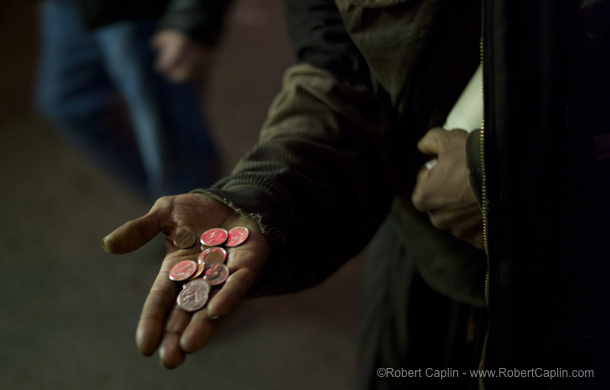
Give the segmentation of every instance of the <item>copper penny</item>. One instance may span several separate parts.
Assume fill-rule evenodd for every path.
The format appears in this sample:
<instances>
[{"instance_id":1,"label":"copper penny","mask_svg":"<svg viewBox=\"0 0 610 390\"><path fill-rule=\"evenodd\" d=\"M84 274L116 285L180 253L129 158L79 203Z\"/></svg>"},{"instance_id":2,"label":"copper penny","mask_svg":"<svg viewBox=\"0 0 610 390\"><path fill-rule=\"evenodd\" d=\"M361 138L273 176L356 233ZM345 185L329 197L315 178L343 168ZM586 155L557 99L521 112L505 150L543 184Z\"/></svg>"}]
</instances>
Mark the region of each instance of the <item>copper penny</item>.
<instances>
[{"instance_id":1,"label":"copper penny","mask_svg":"<svg viewBox=\"0 0 610 390\"><path fill-rule=\"evenodd\" d=\"M243 243L248 238L249 234L249 230L244 227L234 227L228 231L229 235L228 240L226 244L227 247L234 247L239 245Z\"/></svg>"},{"instance_id":2,"label":"copper penny","mask_svg":"<svg viewBox=\"0 0 610 390\"><path fill-rule=\"evenodd\" d=\"M201 236L201 240L200 240L202 244L210 247L217 246L221 245L225 243L227 239L229 234L228 234L227 230L220 228L213 228L204 232Z\"/></svg>"},{"instance_id":3,"label":"copper penny","mask_svg":"<svg viewBox=\"0 0 610 390\"><path fill-rule=\"evenodd\" d=\"M196 241L196 237L191 231L187 230L182 230L177 233L173 241L174 245L179 248L184 249L190 248L194 245Z\"/></svg>"},{"instance_id":4,"label":"copper penny","mask_svg":"<svg viewBox=\"0 0 610 390\"><path fill-rule=\"evenodd\" d=\"M190 279L195 279L202 275L205 269L205 263L199 263L198 261L197 265L197 269Z\"/></svg>"},{"instance_id":5,"label":"copper penny","mask_svg":"<svg viewBox=\"0 0 610 390\"><path fill-rule=\"evenodd\" d=\"M209 296L210 286L208 283L200 279L199 279L189 282L179 294L177 298L177 305L184 310L190 312L196 311L202 308L207 302Z\"/></svg>"},{"instance_id":6,"label":"copper penny","mask_svg":"<svg viewBox=\"0 0 610 390\"><path fill-rule=\"evenodd\" d=\"M203 264L218 263L224 263L227 256L227 253L225 249L221 247L212 247L204 250L198 257L198 262Z\"/></svg>"},{"instance_id":7,"label":"copper penny","mask_svg":"<svg viewBox=\"0 0 610 390\"><path fill-rule=\"evenodd\" d=\"M169 278L174 281L183 281L189 279L197 270L197 262L190 260L186 260L178 263L172 267L169 273Z\"/></svg>"},{"instance_id":8,"label":"copper penny","mask_svg":"<svg viewBox=\"0 0 610 390\"><path fill-rule=\"evenodd\" d=\"M213 286L221 284L225 282L229 275L229 268L225 264L219 263L213 263L206 266L206 270L204 271L204 275L203 280L207 281L211 285Z\"/></svg>"}]
</instances>

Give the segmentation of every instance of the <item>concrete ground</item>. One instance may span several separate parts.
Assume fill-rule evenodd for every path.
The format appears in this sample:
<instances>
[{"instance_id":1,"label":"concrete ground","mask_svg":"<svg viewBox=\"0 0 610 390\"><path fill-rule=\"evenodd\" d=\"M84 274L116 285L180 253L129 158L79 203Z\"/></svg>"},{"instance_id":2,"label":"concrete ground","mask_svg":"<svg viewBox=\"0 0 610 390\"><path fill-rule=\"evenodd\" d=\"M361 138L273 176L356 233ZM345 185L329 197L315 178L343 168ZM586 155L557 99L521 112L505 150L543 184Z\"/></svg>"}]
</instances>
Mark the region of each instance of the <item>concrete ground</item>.
<instances>
[{"instance_id":1,"label":"concrete ground","mask_svg":"<svg viewBox=\"0 0 610 390\"><path fill-rule=\"evenodd\" d=\"M130 255L114 256L104 253L99 241L121 223L145 213L150 204L62 141L54 130L31 106L36 64L36 5L10 0L0 2L0 253L0 389L142 389L211 388L219 390L238 389L351 389L356 388L355 302L359 285L361 259L352 261L325 283L304 293L249 301L224 320L206 349L188 357L184 365L172 371L160 367L157 357L145 358L139 355L134 344L135 326L144 300L164 252L162 237ZM255 142L257 131L266 113L266 107L279 88L282 70L293 61L287 44L280 0L239 0L232 13L225 40L212 73L206 106L214 126L214 135L224 154L225 171Z\"/></svg>"}]
</instances>

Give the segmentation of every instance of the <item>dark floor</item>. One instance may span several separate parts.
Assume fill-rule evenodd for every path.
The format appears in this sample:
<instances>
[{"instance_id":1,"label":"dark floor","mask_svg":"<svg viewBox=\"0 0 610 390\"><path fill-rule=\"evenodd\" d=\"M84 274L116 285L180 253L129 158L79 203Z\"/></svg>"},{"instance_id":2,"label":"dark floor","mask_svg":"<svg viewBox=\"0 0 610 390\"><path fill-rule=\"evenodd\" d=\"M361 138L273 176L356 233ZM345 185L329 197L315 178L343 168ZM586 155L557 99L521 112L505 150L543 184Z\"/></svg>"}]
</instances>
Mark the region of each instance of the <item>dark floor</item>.
<instances>
[{"instance_id":1,"label":"dark floor","mask_svg":"<svg viewBox=\"0 0 610 390\"><path fill-rule=\"evenodd\" d=\"M206 349L188 357L185 364L172 372L161 367L156 358L142 358L135 349L134 334L139 312L163 254L163 239L152 242L136 253L119 257L105 254L99 241L117 226L148 211L148 203L91 164L60 140L51 127L32 110L30 102L36 61L35 6L8 0L0 1L0 389L166 389L173 388L254 389L355 389L355 361L354 304L359 284L361 259L354 260L321 286L297 295L250 300L225 320ZM233 12L224 44L219 52L207 100L207 109L215 127L215 136L225 155L225 170L255 142L257 129L264 118L268 104L279 87L281 72L291 62L284 31L280 0L240 0Z\"/></svg>"}]
</instances>

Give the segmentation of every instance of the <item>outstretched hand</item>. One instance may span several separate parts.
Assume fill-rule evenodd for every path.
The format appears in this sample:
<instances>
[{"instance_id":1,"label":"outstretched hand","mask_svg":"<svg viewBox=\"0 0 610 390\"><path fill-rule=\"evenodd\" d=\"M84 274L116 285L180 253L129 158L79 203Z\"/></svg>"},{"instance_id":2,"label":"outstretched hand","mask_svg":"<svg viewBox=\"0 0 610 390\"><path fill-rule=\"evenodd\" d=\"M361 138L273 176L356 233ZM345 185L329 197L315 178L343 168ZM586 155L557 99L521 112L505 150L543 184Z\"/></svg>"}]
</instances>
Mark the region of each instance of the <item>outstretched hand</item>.
<instances>
[{"instance_id":1,"label":"outstretched hand","mask_svg":"<svg viewBox=\"0 0 610 390\"><path fill-rule=\"evenodd\" d=\"M136 250L162 232L167 236L165 257L143 307L136 334L137 347L143 355L150 356L158 349L162 364L168 368L175 368L184 361L186 354L194 352L204 347L216 325L216 319L233 311L245 298L249 288L260 272L269 254L270 247L254 220L240 215L227 206L201 194L184 194L160 198L146 215L128 222L121 226L104 238L103 247L108 253L121 254ZM173 265L185 259L196 260L200 250L199 243L189 249L179 249L173 243L174 236L181 230L188 229L198 237L206 230L215 227L229 229L236 226L245 226L251 231L246 242L238 247L228 248L227 264L230 270L230 275L224 284L211 295L206 307L194 313L184 311L176 306L176 300L180 287L177 283L169 279L169 271Z\"/></svg>"},{"instance_id":2,"label":"outstretched hand","mask_svg":"<svg viewBox=\"0 0 610 390\"><path fill-rule=\"evenodd\" d=\"M448 230L456 237L470 243L479 249L483 249L483 223L482 214L471 189L465 155L465 147L467 132L459 129L447 131L442 128L433 128L418 142L418 149L426 155L437 156L436 162L420 170L412 196L413 203L417 210L428 213L432 224L440 230Z\"/></svg>"}]
</instances>

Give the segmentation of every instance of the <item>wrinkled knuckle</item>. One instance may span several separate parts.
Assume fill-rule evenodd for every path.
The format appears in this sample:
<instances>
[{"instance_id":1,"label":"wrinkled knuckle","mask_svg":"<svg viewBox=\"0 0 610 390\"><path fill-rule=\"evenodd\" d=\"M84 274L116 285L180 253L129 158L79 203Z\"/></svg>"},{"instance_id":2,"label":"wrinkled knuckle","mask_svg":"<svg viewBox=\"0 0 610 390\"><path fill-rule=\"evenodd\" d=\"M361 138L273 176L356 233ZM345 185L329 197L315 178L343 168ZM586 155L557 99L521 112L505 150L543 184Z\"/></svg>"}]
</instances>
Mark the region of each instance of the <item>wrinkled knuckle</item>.
<instances>
[{"instance_id":1,"label":"wrinkled knuckle","mask_svg":"<svg viewBox=\"0 0 610 390\"><path fill-rule=\"evenodd\" d=\"M153 207L158 207L162 209L163 209L171 205L175 197L175 195L166 195L158 198L155 202Z\"/></svg>"},{"instance_id":2,"label":"wrinkled knuckle","mask_svg":"<svg viewBox=\"0 0 610 390\"><path fill-rule=\"evenodd\" d=\"M430 220L432 225L436 228L440 230L450 230L450 226L448 226L448 224L444 219L438 218L433 214L430 214Z\"/></svg>"},{"instance_id":3,"label":"wrinkled knuckle","mask_svg":"<svg viewBox=\"0 0 610 390\"><path fill-rule=\"evenodd\" d=\"M162 196L158 198L157 198L154 203L155 206L160 206L166 203L167 203L167 196Z\"/></svg>"},{"instance_id":4,"label":"wrinkled knuckle","mask_svg":"<svg viewBox=\"0 0 610 390\"><path fill-rule=\"evenodd\" d=\"M461 240L465 241L469 241L471 238L469 234L463 229L457 228L452 228L450 230L453 236Z\"/></svg>"},{"instance_id":5,"label":"wrinkled knuckle","mask_svg":"<svg viewBox=\"0 0 610 390\"><path fill-rule=\"evenodd\" d=\"M411 200L414 206L417 210L421 212L425 212L426 211L425 206L425 197L421 191L416 190L412 193L411 198Z\"/></svg>"},{"instance_id":6,"label":"wrinkled knuckle","mask_svg":"<svg viewBox=\"0 0 610 390\"><path fill-rule=\"evenodd\" d=\"M252 284L257 279L258 273L251 269L247 268L243 268L231 274L229 277L231 280L231 285L234 287L239 287L242 289L247 290Z\"/></svg>"},{"instance_id":7,"label":"wrinkled knuckle","mask_svg":"<svg viewBox=\"0 0 610 390\"><path fill-rule=\"evenodd\" d=\"M185 353L192 354L202 349L204 343L200 342L199 343L195 343L191 341L185 342L186 341L181 341L181 347Z\"/></svg>"},{"instance_id":8,"label":"wrinkled knuckle","mask_svg":"<svg viewBox=\"0 0 610 390\"><path fill-rule=\"evenodd\" d=\"M145 303L147 308L150 307L154 308L163 307L167 307L172 305L175 299L175 297L172 293L165 290L165 289L153 287L149 292L147 302Z\"/></svg>"},{"instance_id":9,"label":"wrinkled knuckle","mask_svg":"<svg viewBox=\"0 0 610 390\"><path fill-rule=\"evenodd\" d=\"M188 354L192 354L204 348L207 343L208 339L204 334L198 334L194 336L182 337L180 341L180 346L183 351ZM198 321L203 321L202 319Z\"/></svg>"},{"instance_id":10,"label":"wrinkled knuckle","mask_svg":"<svg viewBox=\"0 0 610 390\"><path fill-rule=\"evenodd\" d=\"M461 128L455 128L457 129L452 129L452 131L450 131L450 135L456 138L465 138L468 134L469 133L465 130Z\"/></svg>"}]
</instances>

